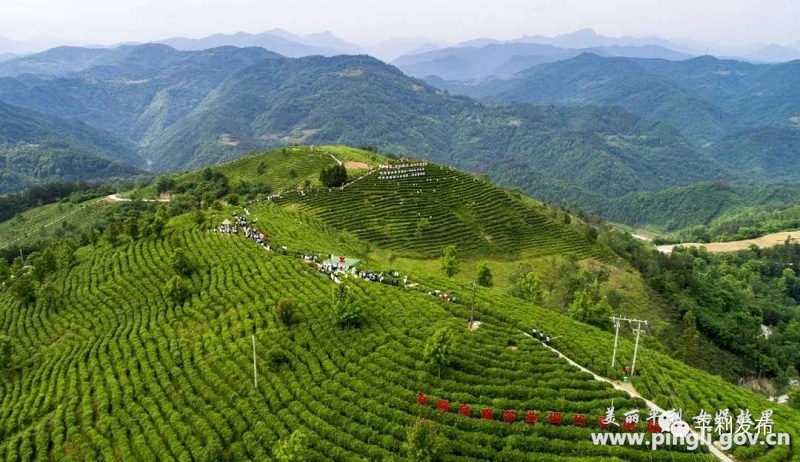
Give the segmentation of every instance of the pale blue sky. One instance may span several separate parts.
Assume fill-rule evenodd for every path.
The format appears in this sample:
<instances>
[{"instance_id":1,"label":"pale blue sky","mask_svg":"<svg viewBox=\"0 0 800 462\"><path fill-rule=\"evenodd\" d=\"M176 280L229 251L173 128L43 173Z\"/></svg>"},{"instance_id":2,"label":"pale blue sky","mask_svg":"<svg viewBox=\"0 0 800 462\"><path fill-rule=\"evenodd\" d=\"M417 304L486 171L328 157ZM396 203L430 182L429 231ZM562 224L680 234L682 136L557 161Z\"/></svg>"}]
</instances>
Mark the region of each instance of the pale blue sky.
<instances>
[{"instance_id":1,"label":"pale blue sky","mask_svg":"<svg viewBox=\"0 0 800 462\"><path fill-rule=\"evenodd\" d=\"M501 0L487 1L465 0L326 0L1 0L0 5L0 36L15 39L27 39L43 35L76 41L108 44L124 41L145 41L177 36L199 37L217 32L259 32L274 28L282 28L295 33L307 33L328 30L347 40L367 44L396 36L426 37L455 43L477 37L508 39L534 34L553 35L590 27L604 35L619 36L623 35L689 38L726 44L763 43L794 43L800 41L800 0Z\"/></svg>"}]
</instances>

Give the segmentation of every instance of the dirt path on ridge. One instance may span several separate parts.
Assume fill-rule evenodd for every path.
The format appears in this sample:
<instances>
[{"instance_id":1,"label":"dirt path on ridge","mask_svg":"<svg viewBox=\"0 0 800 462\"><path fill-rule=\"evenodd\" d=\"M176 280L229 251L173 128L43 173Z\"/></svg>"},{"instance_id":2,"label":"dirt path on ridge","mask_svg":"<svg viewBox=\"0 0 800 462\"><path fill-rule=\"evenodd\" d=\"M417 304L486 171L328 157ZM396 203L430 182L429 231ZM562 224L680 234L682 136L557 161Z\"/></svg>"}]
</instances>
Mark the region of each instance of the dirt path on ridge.
<instances>
[{"instance_id":1,"label":"dirt path on ridge","mask_svg":"<svg viewBox=\"0 0 800 462\"><path fill-rule=\"evenodd\" d=\"M563 354L559 351L543 342L538 341L541 345L549 349L573 366L584 372L592 375L595 380L611 384L617 390L628 393L631 397L642 399L646 404L650 410L654 410L662 414L666 411L653 402L642 397L635 389L631 383L623 383L603 377L580 365ZM722 462L734 462L734 460L714 445L706 445L710 453ZM698 436L698 441L701 441L699 434L692 428L691 432ZM533 336L524 331L523 334L537 341Z\"/></svg>"}]
</instances>

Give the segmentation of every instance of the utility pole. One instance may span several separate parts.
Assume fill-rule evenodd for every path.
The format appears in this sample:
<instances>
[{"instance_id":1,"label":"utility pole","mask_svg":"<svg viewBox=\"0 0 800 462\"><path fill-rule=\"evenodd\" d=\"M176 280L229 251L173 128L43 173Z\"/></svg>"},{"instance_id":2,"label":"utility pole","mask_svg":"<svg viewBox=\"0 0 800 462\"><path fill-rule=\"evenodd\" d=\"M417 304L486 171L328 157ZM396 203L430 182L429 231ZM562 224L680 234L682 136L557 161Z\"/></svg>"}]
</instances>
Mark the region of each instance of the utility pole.
<instances>
[{"instance_id":1,"label":"utility pole","mask_svg":"<svg viewBox=\"0 0 800 462\"><path fill-rule=\"evenodd\" d=\"M639 338L642 331L642 322L647 326L647 321L639 321L638 325L634 330L636 333L636 338L635 345L634 354L631 367L631 371L630 375L633 376L635 369L636 360L638 349Z\"/></svg>"},{"instance_id":2,"label":"utility pole","mask_svg":"<svg viewBox=\"0 0 800 462\"><path fill-rule=\"evenodd\" d=\"M256 389L257 387L257 376L256 355L256 349L255 338L255 334L252 335L253 353L253 358L254 380L254 385Z\"/></svg>"},{"instance_id":3,"label":"utility pole","mask_svg":"<svg viewBox=\"0 0 800 462\"><path fill-rule=\"evenodd\" d=\"M647 326L649 322L645 320L631 319L624 317L611 316L611 318L615 325L615 335L614 346L612 356L612 369L615 365L615 361L618 343L619 330L621 322L627 322L633 326L634 322L637 326L632 329L636 334L634 353L631 367L630 376L633 376L635 369L636 359L638 352L638 346L640 335L643 331L642 325Z\"/></svg>"},{"instance_id":4,"label":"utility pole","mask_svg":"<svg viewBox=\"0 0 800 462\"><path fill-rule=\"evenodd\" d=\"M474 313L475 307L476 287L476 283L474 280L472 283L472 301L470 319L470 329L474 328Z\"/></svg>"},{"instance_id":5,"label":"utility pole","mask_svg":"<svg viewBox=\"0 0 800 462\"><path fill-rule=\"evenodd\" d=\"M612 366L611 364L612 369L614 368L617 349L620 324L620 320L614 317L611 318L615 325L615 336L612 357Z\"/></svg>"}]
</instances>

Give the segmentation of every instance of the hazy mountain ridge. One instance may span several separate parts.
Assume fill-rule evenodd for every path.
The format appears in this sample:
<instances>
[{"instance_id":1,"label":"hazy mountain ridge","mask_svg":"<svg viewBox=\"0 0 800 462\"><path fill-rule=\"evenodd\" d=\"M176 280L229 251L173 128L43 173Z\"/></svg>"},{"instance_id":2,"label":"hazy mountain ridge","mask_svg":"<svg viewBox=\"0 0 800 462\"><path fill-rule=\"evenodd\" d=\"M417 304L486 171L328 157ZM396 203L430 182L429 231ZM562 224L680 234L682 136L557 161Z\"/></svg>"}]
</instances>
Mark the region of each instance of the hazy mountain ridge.
<instances>
[{"instance_id":1,"label":"hazy mountain ridge","mask_svg":"<svg viewBox=\"0 0 800 462\"><path fill-rule=\"evenodd\" d=\"M583 54L571 59L538 65L518 74L514 79L489 81L468 85L434 79L427 81L449 91L487 100L541 104L579 105L594 104L623 106L640 116L674 124L717 159L736 169L752 162L744 160L745 153L732 153L737 162L725 161L724 154L714 148L714 144L745 130L753 130L762 127L777 127L783 130L781 137L800 136L797 129L800 112L800 61L770 65L759 65L731 60L721 60L706 56L683 61L610 57ZM765 143L758 149L750 150L749 155L754 156L761 152L784 148L770 144L768 137L759 137Z\"/></svg>"},{"instance_id":2,"label":"hazy mountain ridge","mask_svg":"<svg viewBox=\"0 0 800 462\"><path fill-rule=\"evenodd\" d=\"M508 78L532 65L569 59L584 53L592 53L604 56L639 57L678 60L690 58L692 56L656 45L614 45L585 48L563 48L548 44L520 42L516 41L507 43L490 43L480 46L451 47L413 55L405 55L391 62L409 75L421 78L433 76L446 80L467 81L490 78Z\"/></svg>"},{"instance_id":3,"label":"hazy mountain ridge","mask_svg":"<svg viewBox=\"0 0 800 462\"><path fill-rule=\"evenodd\" d=\"M216 34L201 38L194 38L176 37L163 40L157 42L184 51L197 51L225 46L248 47L260 47L287 57L300 57L314 55L332 56L342 54L357 54L362 52L361 47L338 38L329 32L299 36L277 29L256 34L241 32L233 34Z\"/></svg>"},{"instance_id":4,"label":"hazy mountain ridge","mask_svg":"<svg viewBox=\"0 0 800 462\"><path fill-rule=\"evenodd\" d=\"M53 78L27 76L23 79L0 79L0 100L65 117L77 117L140 145L140 153L157 169L177 169L210 164L235 157L252 150L291 143L339 143L355 145L375 145L391 152L414 152L473 171L487 171L500 159L520 161L560 179L576 179L575 187L616 195L689 184L693 181L726 176L725 169L697 154L678 132L657 123L644 122L624 111L606 108L566 109L513 105L487 106L465 98L453 97L401 73L398 69L367 56L309 57L289 60L257 48L222 48L193 52L179 52L163 45L135 46L111 65L95 66L65 77ZM677 163L676 175L653 174L647 162L661 164L661 158Z\"/></svg>"},{"instance_id":5,"label":"hazy mountain ridge","mask_svg":"<svg viewBox=\"0 0 800 462\"><path fill-rule=\"evenodd\" d=\"M143 166L144 162L135 152L135 146L120 141L112 135L75 120L66 121L0 102L0 176L0 194L18 191L35 185L50 182L98 179L142 173L133 166Z\"/></svg>"}]
</instances>

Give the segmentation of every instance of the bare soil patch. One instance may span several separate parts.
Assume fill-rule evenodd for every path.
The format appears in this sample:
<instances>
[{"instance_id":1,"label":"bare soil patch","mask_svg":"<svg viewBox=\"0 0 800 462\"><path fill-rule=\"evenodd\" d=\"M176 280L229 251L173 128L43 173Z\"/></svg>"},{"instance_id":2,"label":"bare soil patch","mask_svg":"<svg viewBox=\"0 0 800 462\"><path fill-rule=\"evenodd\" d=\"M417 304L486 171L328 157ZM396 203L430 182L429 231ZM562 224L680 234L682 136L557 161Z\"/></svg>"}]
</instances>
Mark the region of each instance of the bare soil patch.
<instances>
[{"instance_id":1,"label":"bare soil patch","mask_svg":"<svg viewBox=\"0 0 800 462\"><path fill-rule=\"evenodd\" d=\"M685 243L680 245L685 247L698 246L703 246L710 252L716 253L721 252L728 252L744 250L748 249L751 245L755 245L761 248L783 244L787 238L794 240L800 237L800 230L775 233L752 239L727 242L718 242L705 244L697 243ZM666 253L670 253L673 248L678 245L665 245L657 247L659 251Z\"/></svg>"},{"instance_id":2,"label":"bare soil patch","mask_svg":"<svg viewBox=\"0 0 800 462\"><path fill-rule=\"evenodd\" d=\"M345 160L344 165L347 170L352 170L367 169L370 167L366 163L354 161L346 161Z\"/></svg>"}]
</instances>

